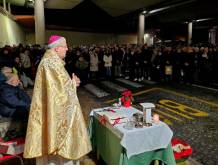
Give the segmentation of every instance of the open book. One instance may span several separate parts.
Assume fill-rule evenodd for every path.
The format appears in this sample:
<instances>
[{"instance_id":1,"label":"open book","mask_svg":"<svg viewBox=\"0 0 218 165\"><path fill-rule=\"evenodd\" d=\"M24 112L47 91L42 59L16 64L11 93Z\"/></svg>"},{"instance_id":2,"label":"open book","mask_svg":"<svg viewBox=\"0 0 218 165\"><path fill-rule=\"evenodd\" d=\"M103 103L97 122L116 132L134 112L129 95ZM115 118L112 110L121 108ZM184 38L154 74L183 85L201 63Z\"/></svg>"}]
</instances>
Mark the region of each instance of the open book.
<instances>
[{"instance_id":1,"label":"open book","mask_svg":"<svg viewBox=\"0 0 218 165\"><path fill-rule=\"evenodd\" d=\"M126 114L122 112L116 111L104 111L102 112L98 112L98 114L104 117L110 124L114 125L122 123L126 123L128 120L128 118Z\"/></svg>"}]
</instances>

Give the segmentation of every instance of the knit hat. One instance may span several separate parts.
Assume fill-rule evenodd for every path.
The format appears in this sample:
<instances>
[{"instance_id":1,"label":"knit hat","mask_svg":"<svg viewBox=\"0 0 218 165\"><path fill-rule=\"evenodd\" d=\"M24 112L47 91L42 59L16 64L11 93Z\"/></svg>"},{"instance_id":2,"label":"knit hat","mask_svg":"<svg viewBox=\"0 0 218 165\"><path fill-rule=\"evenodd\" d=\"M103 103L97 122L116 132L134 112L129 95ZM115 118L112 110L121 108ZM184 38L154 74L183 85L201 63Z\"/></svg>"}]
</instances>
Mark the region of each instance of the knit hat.
<instances>
[{"instance_id":1,"label":"knit hat","mask_svg":"<svg viewBox=\"0 0 218 165\"><path fill-rule=\"evenodd\" d=\"M50 36L48 43L48 48L53 48L58 46L62 46L64 41L65 41L64 37L56 35L51 35L53 36Z\"/></svg>"}]
</instances>

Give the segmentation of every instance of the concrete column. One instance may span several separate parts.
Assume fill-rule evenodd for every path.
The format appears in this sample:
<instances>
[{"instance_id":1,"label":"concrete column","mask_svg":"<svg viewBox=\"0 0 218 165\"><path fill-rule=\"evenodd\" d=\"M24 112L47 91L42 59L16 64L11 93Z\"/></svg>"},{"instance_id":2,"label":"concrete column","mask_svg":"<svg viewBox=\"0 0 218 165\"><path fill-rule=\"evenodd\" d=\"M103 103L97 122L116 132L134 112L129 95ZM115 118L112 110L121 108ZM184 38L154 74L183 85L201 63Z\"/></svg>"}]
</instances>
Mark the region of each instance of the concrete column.
<instances>
[{"instance_id":1,"label":"concrete column","mask_svg":"<svg viewBox=\"0 0 218 165\"><path fill-rule=\"evenodd\" d=\"M6 11L6 0L3 0L3 7Z\"/></svg>"},{"instance_id":2,"label":"concrete column","mask_svg":"<svg viewBox=\"0 0 218 165\"><path fill-rule=\"evenodd\" d=\"M187 42L188 40L188 44L189 46L192 42L192 30L193 24L194 23L190 22L188 24L188 38Z\"/></svg>"},{"instance_id":3,"label":"concrete column","mask_svg":"<svg viewBox=\"0 0 218 165\"><path fill-rule=\"evenodd\" d=\"M138 44L144 44L144 35L145 21L145 17L141 12L139 15L139 20L138 35Z\"/></svg>"},{"instance_id":4,"label":"concrete column","mask_svg":"<svg viewBox=\"0 0 218 165\"><path fill-rule=\"evenodd\" d=\"M42 46L45 44L45 24L44 7L44 0L36 0L35 3L34 9L35 17L35 34L36 44L38 44Z\"/></svg>"},{"instance_id":5,"label":"concrete column","mask_svg":"<svg viewBox=\"0 0 218 165\"><path fill-rule=\"evenodd\" d=\"M11 6L9 2L8 5L8 11L11 15Z\"/></svg>"},{"instance_id":6,"label":"concrete column","mask_svg":"<svg viewBox=\"0 0 218 165\"><path fill-rule=\"evenodd\" d=\"M216 36L215 41L216 46L218 46L218 27L216 25L216 34L215 32Z\"/></svg>"},{"instance_id":7,"label":"concrete column","mask_svg":"<svg viewBox=\"0 0 218 165\"><path fill-rule=\"evenodd\" d=\"M209 32L209 42L211 45L214 41L214 29L210 29Z\"/></svg>"},{"instance_id":8,"label":"concrete column","mask_svg":"<svg viewBox=\"0 0 218 165\"><path fill-rule=\"evenodd\" d=\"M217 30L216 32L216 27L213 27L213 28L209 30L209 43L210 43L214 45L216 44L216 36Z\"/></svg>"}]
</instances>

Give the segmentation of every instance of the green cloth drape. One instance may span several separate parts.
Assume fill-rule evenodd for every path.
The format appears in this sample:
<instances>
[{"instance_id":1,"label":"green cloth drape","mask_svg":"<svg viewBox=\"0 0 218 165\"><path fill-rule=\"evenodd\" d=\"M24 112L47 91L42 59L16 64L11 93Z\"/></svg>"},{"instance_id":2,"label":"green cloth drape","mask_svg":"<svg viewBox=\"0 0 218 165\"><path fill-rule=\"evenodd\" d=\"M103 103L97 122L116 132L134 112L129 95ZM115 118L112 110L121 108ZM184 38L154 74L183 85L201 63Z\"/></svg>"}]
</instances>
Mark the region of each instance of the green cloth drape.
<instances>
[{"instance_id":1,"label":"green cloth drape","mask_svg":"<svg viewBox=\"0 0 218 165\"><path fill-rule=\"evenodd\" d=\"M146 152L136 155L133 156L128 159L124 148L121 146L120 141L122 140L106 127L99 122L95 117L90 117L89 131L92 144L94 150L98 152L102 158L107 164L108 165L148 165L154 160L160 160L161 164L170 165L176 165L176 164L172 149L171 144L166 148L153 151Z\"/></svg>"}]
</instances>

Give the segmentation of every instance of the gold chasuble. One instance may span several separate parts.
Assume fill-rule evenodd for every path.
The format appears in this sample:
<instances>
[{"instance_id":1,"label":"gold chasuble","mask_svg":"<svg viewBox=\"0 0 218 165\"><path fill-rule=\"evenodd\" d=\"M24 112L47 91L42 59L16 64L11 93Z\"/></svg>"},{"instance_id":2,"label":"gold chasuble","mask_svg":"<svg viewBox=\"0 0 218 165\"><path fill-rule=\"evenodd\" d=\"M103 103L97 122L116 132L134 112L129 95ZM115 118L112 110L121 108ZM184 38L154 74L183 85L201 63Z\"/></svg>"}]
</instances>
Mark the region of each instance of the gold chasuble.
<instances>
[{"instance_id":1,"label":"gold chasuble","mask_svg":"<svg viewBox=\"0 0 218 165\"><path fill-rule=\"evenodd\" d=\"M91 147L89 138L87 132L87 130L79 102L76 92L76 82L71 80L71 79L64 67L64 62L53 50L48 50L45 54L40 63L37 71L36 80L34 88L31 106L28 123L24 152L24 158L32 158L44 156L49 155L58 155L64 158L69 159L76 160L80 158L86 154L91 151Z\"/></svg>"}]
</instances>

